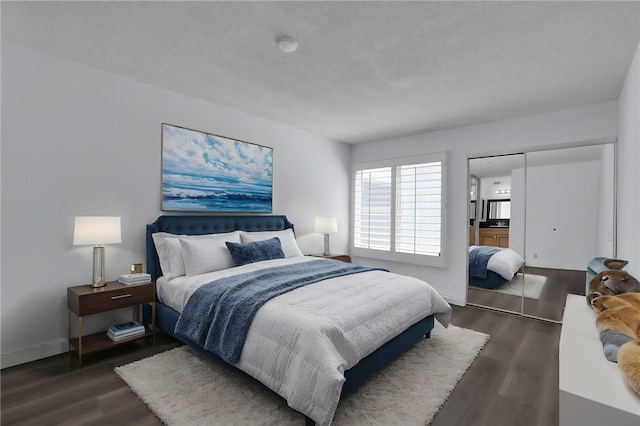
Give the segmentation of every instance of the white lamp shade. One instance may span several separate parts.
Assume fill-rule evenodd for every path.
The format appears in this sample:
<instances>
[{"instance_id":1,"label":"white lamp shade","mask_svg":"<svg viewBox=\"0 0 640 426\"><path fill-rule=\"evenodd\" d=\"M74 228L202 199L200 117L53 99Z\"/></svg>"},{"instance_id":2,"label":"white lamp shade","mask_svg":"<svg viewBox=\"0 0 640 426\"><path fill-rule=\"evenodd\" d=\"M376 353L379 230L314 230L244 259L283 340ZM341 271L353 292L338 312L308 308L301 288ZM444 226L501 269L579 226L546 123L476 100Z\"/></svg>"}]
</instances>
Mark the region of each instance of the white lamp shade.
<instances>
[{"instance_id":1,"label":"white lamp shade","mask_svg":"<svg viewBox=\"0 0 640 426\"><path fill-rule=\"evenodd\" d=\"M96 245L121 243L121 224L120 217L84 216L77 216L75 219L73 245Z\"/></svg>"},{"instance_id":2,"label":"white lamp shade","mask_svg":"<svg viewBox=\"0 0 640 426\"><path fill-rule=\"evenodd\" d=\"M315 232L326 234L335 233L337 232L337 217L315 217Z\"/></svg>"}]
</instances>

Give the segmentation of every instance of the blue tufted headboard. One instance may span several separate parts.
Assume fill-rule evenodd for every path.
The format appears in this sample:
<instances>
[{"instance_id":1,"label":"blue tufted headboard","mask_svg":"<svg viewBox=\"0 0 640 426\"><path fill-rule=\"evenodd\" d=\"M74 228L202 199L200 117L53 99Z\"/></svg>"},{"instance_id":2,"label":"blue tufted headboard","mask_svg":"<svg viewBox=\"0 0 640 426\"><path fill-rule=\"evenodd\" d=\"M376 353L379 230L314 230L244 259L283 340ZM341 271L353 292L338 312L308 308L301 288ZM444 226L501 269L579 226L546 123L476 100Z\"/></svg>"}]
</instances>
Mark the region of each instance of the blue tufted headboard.
<instances>
[{"instance_id":1,"label":"blue tufted headboard","mask_svg":"<svg viewBox=\"0 0 640 426\"><path fill-rule=\"evenodd\" d=\"M294 228L293 224L283 215L245 216L204 216L192 215L188 216L168 215L161 215L154 223L146 225L146 272L150 274L154 282L162 273L156 249L151 234L158 232L187 235L196 235L231 232L235 230L254 231L273 231Z\"/></svg>"}]
</instances>

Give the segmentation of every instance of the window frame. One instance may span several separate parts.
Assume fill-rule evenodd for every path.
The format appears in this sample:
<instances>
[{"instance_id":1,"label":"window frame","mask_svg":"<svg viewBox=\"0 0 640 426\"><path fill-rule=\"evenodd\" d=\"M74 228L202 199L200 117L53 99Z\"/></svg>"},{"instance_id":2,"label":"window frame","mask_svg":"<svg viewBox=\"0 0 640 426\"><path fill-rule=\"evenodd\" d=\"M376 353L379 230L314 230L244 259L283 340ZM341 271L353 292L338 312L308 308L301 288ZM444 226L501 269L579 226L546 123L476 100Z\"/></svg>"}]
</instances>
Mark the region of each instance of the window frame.
<instances>
[{"instance_id":1,"label":"window frame","mask_svg":"<svg viewBox=\"0 0 640 426\"><path fill-rule=\"evenodd\" d=\"M446 243L447 181L447 151L408 157L403 157L359 163L352 166L351 179L351 252L353 256L420 265L438 267L446 267ZM403 253L395 251L396 239L396 225L397 221L396 212L396 171L399 166L421 164L440 161L441 166L440 243L440 256L421 254ZM391 167L391 213L390 246L390 251L367 248L355 247L356 219L355 215L356 209L356 173L359 171L380 168Z\"/></svg>"}]
</instances>

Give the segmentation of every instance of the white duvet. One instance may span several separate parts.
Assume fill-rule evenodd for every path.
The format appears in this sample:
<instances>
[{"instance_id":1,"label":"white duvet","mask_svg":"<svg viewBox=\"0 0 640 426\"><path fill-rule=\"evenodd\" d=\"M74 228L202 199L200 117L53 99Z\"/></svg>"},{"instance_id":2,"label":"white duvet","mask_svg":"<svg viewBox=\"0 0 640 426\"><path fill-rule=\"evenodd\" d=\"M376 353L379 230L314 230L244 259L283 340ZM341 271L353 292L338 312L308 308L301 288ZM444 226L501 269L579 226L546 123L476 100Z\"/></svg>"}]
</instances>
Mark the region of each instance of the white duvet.
<instances>
[{"instance_id":1,"label":"white duvet","mask_svg":"<svg viewBox=\"0 0 640 426\"><path fill-rule=\"evenodd\" d=\"M319 425L330 425L339 400L344 378L343 373L383 344L426 316L431 314L446 327L449 322L451 307L429 284L415 278L379 271L371 271L326 280L299 288L272 299L258 310L250 327L237 367L249 374L286 399L289 406L313 419ZM159 300L181 313L188 299L199 286L225 276L249 272L261 268L317 260L311 257L294 257L266 261L192 277L179 277L168 281L161 278L157 283Z\"/></svg>"}]
</instances>

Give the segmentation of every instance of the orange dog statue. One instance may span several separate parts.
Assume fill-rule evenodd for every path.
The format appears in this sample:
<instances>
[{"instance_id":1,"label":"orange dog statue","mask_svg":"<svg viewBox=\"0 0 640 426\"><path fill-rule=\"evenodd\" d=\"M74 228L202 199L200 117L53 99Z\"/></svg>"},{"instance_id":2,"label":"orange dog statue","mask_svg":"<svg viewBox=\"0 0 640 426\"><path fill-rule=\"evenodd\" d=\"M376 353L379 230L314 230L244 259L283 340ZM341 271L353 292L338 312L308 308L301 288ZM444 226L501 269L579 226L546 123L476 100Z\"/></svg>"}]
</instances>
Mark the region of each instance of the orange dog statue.
<instances>
[{"instance_id":1,"label":"orange dog statue","mask_svg":"<svg viewBox=\"0 0 640 426\"><path fill-rule=\"evenodd\" d=\"M628 262L624 260L612 259L606 259L603 263L609 269L599 273L590 281L589 288L587 295L587 303L591 304L594 299L600 296L609 295L615 295L630 292L640 292L640 282L622 269Z\"/></svg>"},{"instance_id":2,"label":"orange dog statue","mask_svg":"<svg viewBox=\"0 0 640 426\"><path fill-rule=\"evenodd\" d=\"M636 393L640 396L640 292L630 292L625 294L600 296L592 299L591 305L596 314L596 326L599 332L605 355L611 362L617 362L625 380Z\"/></svg>"}]
</instances>

